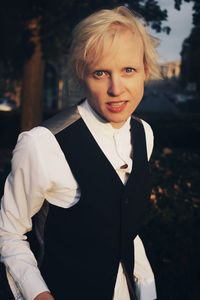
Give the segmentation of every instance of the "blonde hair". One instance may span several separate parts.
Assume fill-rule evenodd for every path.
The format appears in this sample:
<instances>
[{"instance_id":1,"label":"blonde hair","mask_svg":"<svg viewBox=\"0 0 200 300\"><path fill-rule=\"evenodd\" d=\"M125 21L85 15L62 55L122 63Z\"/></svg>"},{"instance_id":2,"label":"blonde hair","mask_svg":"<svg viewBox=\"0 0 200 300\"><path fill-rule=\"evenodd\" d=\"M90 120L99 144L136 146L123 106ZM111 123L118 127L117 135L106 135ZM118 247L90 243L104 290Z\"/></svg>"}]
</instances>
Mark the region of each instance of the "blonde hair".
<instances>
[{"instance_id":1,"label":"blonde hair","mask_svg":"<svg viewBox=\"0 0 200 300\"><path fill-rule=\"evenodd\" d=\"M113 36L119 30L123 28L129 29L133 32L137 31L141 38L144 49L144 63L147 70L148 79L156 79L160 78L160 73L156 48L158 44L158 40L147 32L144 21L140 16L123 6L120 6L111 10L105 9L95 12L88 17L82 20L74 29L72 35L72 41L68 59L68 63L71 75L78 81L80 81L84 79L85 70L86 66L99 59L101 56L102 50L105 46L105 39L112 34ZM113 35L113 28L115 32Z\"/></svg>"}]
</instances>

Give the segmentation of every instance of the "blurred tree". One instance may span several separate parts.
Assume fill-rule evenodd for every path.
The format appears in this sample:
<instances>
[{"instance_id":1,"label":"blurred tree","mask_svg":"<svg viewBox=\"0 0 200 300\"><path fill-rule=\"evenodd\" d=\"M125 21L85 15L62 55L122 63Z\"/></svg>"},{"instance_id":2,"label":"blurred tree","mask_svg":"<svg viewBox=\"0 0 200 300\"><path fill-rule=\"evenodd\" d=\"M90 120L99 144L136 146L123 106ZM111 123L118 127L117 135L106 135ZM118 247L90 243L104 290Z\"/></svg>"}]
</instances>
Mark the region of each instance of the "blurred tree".
<instances>
[{"instance_id":1,"label":"blurred tree","mask_svg":"<svg viewBox=\"0 0 200 300\"><path fill-rule=\"evenodd\" d=\"M16 1L12 0L1 1L0 18L0 40L1 44L0 51L0 69L1 77L5 77L22 78L22 130L27 130L35 126L40 122L42 114L42 93L45 61L49 59L55 59L66 53L68 48L70 37L71 28L81 19L98 9L114 7L121 4L124 4L141 14L146 20L148 24L157 31L164 31L169 33L170 28L166 26L162 26L162 21L167 20L167 11L161 9L156 0L138 0L122 2L119 0L70 0L59 0L55 1L51 0L20 0Z\"/></svg>"}]
</instances>

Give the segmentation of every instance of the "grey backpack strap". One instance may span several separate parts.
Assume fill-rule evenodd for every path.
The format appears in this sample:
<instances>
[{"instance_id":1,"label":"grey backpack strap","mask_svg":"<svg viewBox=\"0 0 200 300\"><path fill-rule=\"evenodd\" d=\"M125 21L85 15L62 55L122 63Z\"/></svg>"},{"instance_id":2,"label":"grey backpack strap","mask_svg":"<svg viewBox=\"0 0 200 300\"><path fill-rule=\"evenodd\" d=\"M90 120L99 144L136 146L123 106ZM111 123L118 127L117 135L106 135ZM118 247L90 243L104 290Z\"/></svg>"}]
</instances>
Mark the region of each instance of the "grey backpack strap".
<instances>
[{"instance_id":1,"label":"grey backpack strap","mask_svg":"<svg viewBox=\"0 0 200 300\"><path fill-rule=\"evenodd\" d=\"M79 114L77 106L75 106L64 110L53 117L44 122L42 125L43 126L47 128L55 135L72 124L76 121L81 118L80 114Z\"/></svg>"}]
</instances>

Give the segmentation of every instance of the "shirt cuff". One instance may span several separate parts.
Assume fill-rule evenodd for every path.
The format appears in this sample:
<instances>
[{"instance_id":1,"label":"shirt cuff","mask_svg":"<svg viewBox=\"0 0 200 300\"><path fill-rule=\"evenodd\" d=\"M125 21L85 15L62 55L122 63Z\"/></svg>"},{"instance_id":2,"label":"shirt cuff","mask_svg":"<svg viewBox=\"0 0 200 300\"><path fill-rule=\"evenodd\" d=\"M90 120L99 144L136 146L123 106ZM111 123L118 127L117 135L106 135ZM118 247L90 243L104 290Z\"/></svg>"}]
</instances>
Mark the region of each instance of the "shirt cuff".
<instances>
[{"instance_id":1,"label":"shirt cuff","mask_svg":"<svg viewBox=\"0 0 200 300\"><path fill-rule=\"evenodd\" d=\"M48 288L41 275L37 273L32 273L32 274L24 277L22 281L18 284L20 290L23 295L24 299L28 300L32 300L39 294L46 291L50 292Z\"/></svg>"},{"instance_id":2,"label":"shirt cuff","mask_svg":"<svg viewBox=\"0 0 200 300\"><path fill-rule=\"evenodd\" d=\"M137 298L140 300L155 300L157 297L155 282L153 278L152 279L138 280L136 277L135 282Z\"/></svg>"}]
</instances>

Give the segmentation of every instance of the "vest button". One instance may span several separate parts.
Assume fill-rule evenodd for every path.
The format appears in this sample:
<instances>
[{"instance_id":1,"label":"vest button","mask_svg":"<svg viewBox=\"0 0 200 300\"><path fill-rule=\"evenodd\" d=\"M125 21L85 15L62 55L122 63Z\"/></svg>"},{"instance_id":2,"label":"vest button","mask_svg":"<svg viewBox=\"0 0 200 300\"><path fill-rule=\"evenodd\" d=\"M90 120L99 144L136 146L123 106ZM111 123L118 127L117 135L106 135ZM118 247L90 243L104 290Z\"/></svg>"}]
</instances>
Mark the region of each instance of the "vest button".
<instances>
[{"instance_id":1,"label":"vest button","mask_svg":"<svg viewBox=\"0 0 200 300\"><path fill-rule=\"evenodd\" d=\"M129 200L130 199L126 198L124 203L127 205L128 205L129 201Z\"/></svg>"}]
</instances>

